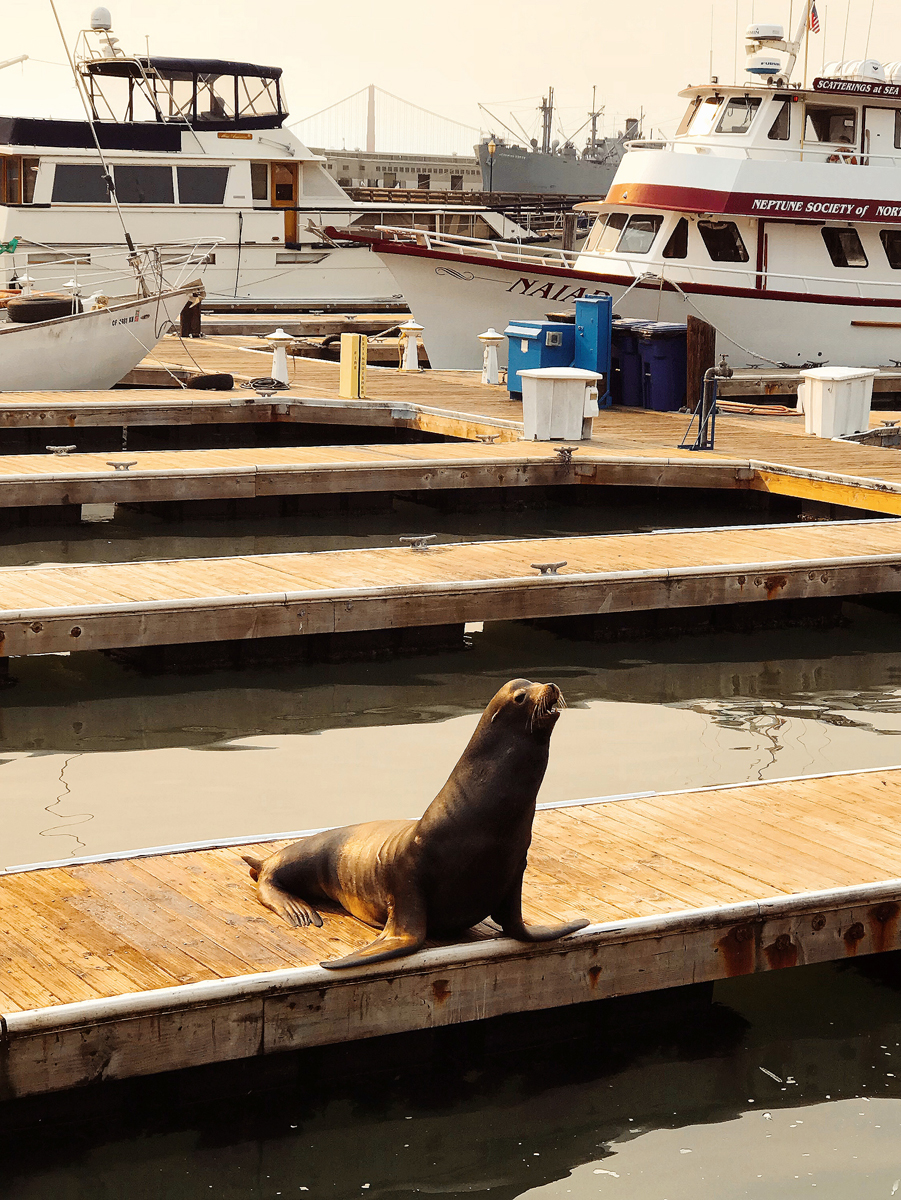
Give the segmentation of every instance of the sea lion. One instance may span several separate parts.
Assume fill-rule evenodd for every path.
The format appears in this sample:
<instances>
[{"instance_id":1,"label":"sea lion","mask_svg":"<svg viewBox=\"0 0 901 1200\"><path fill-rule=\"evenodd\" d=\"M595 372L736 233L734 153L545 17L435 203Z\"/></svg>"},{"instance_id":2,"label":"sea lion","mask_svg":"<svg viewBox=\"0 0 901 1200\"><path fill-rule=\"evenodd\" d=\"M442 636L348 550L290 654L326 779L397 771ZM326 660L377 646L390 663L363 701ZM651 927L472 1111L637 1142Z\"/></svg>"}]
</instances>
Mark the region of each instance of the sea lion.
<instances>
[{"instance_id":1,"label":"sea lion","mask_svg":"<svg viewBox=\"0 0 901 1200\"><path fill-rule=\"evenodd\" d=\"M550 738L564 701L558 686L516 679L501 688L487 706L470 741L443 788L418 820L369 822L311 835L262 860L246 855L261 903L296 927L323 924L314 902L333 901L365 923L384 929L373 942L349 956L321 964L330 969L355 967L410 955L422 947L427 936L453 935L491 917L508 937L527 942L554 940L584 927L589 921L579 919L554 927L525 926L522 915L521 892L538 792L547 768Z\"/></svg>"}]
</instances>

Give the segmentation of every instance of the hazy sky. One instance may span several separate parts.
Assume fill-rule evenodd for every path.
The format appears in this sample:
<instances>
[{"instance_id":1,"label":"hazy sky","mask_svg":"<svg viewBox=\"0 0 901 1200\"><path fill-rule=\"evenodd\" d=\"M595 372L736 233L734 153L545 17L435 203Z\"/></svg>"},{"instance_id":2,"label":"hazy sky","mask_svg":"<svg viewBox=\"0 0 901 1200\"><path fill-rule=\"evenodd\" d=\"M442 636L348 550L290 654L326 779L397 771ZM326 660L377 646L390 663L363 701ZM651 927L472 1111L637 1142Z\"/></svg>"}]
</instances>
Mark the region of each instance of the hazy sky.
<instances>
[{"instance_id":1,"label":"hazy sky","mask_svg":"<svg viewBox=\"0 0 901 1200\"><path fill-rule=\"evenodd\" d=\"M753 19L787 23L792 8L796 22L802 0L797 0L675 0L442 0L419 0L411 5L377 6L366 0L340 0L332 4L289 0L109 0L115 31L127 53L142 53L149 34L151 53L244 59L283 66L292 118L307 116L370 83L466 124L488 128L476 105L482 100L506 121L512 108L528 126L528 113L549 83L556 87L561 123L568 132L582 122L595 83L610 127L644 107L646 126L671 131L684 106L675 93L687 83L703 82L709 74L712 20L715 74L731 81L736 60L741 78L744 54L734 35ZM76 115L77 102L48 0L4 0L4 58L27 52L35 61L0 72L0 113ZM846 16L850 9L845 58L864 58L872 7L869 55L887 61L901 58L901 4L896 0L817 0L824 33L810 38L812 68L842 55ZM91 0L56 0L60 16L71 42L90 16ZM404 145L378 147L402 151Z\"/></svg>"}]
</instances>

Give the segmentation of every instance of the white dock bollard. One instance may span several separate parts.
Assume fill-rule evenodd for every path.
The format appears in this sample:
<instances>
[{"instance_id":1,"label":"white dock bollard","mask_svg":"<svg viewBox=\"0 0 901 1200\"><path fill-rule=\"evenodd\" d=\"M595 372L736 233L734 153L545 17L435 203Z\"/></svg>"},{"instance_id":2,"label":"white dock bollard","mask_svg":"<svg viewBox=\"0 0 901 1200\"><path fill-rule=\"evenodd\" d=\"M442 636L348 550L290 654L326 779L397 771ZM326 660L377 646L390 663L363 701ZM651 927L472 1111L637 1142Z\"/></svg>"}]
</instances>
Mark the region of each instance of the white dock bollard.
<instances>
[{"instance_id":1,"label":"white dock bollard","mask_svg":"<svg viewBox=\"0 0 901 1200\"><path fill-rule=\"evenodd\" d=\"M478 337L483 346L483 364L481 382L487 385L495 385L499 384L498 348L505 340L505 335L499 333L492 327Z\"/></svg>"},{"instance_id":2,"label":"white dock bollard","mask_svg":"<svg viewBox=\"0 0 901 1200\"><path fill-rule=\"evenodd\" d=\"M420 371L418 355L421 334L424 328L412 318L400 326L399 335L404 344L403 360L400 370L414 372Z\"/></svg>"},{"instance_id":3,"label":"white dock bollard","mask_svg":"<svg viewBox=\"0 0 901 1200\"><path fill-rule=\"evenodd\" d=\"M367 352L368 342L366 335L345 333L340 337L339 397L343 399L354 399L365 398L366 389Z\"/></svg>"},{"instance_id":4,"label":"white dock bollard","mask_svg":"<svg viewBox=\"0 0 901 1200\"><path fill-rule=\"evenodd\" d=\"M286 385L290 384L288 369L286 347L295 340L292 336L287 334L283 329L279 328L265 338L272 349L273 355L271 377Z\"/></svg>"}]
</instances>

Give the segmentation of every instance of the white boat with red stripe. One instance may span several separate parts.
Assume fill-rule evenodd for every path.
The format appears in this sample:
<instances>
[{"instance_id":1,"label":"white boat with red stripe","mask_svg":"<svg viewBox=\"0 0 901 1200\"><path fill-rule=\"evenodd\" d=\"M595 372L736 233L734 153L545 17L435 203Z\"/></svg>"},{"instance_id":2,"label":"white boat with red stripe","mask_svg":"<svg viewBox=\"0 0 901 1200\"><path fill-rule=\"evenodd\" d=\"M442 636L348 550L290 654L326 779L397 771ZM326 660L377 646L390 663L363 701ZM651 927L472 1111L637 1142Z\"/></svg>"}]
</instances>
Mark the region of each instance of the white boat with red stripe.
<instances>
[{"instance_id":1,"label":"white boat with red stripe","mask_svg":"<svg viewBox=\"0 0 901 1200\"><path fill-rule=\"evenodd\" d=\"M901 64L869 60L830 64L811 82L791 83L795 62L805 60L814 4L808 0L793 42L775 25L754 25L748 29L748 81L729 86L714 82L685 89L688 109L673 140L632 141L606 198L578 206L598 213L585 247L577 254L385 227L355 238L366 241L391 269L417 320L425 327L424 339L433 367L477 367L482 360L478 334L488 327L502 328L511 319L539 318L595 291L613 294L617 315L675 322L697 315L717 327L718 351L728 354L733 365L840 363L879 367L901 360Z\"/></svg>"}]
</instances>

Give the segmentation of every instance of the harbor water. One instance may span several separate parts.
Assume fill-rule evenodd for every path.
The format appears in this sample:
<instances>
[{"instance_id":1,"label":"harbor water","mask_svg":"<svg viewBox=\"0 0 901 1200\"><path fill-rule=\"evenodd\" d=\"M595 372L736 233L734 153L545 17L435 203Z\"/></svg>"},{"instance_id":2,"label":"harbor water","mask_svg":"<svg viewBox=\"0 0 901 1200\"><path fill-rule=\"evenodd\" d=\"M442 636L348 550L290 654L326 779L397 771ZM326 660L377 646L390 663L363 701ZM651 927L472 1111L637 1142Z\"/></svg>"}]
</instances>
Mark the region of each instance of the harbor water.
<instances>
[{"instance_id":1,"label":"harbor water","mask_svg":"<svg viewBox=\"0 0 901 1200\"><path fill-rule=\"evenodd\" d=\"M110 1087L83 1116L34 1107L29 1122L0 1132L4 1200L83 1200L126 1195L142 1200L435 1195L647 1200L891 1196L901 1188L901 1028L898 956L885 956L876 969L865 961L728 981L713 990L643 997L467 1027L398 1039L379 1050L358 1047L270 1058L248 1082L237 1064L222 1076L198 1072ZM293 831L380 816L417 816L443 783L492 693L509 677L558 681L569 704L555 731L542 802L678 789L901 764L901 619L850 603L837 626L602 643L514 622L471 627L461 651L377 661L144 675L103 655L45 656L13 663L17 684L0 695L2 866L200 840ZM101 561L389 544L402 532L438 532L444 541L760 521L760 514L718 511L699 501L693 509L637 502L614 509L555 508L519 513L423 514L419 505L397 514L245 523L200 522L166 526L137 518L67 531L23 530L7 540L3 563Z\"/></svg>"}]
</instances>

